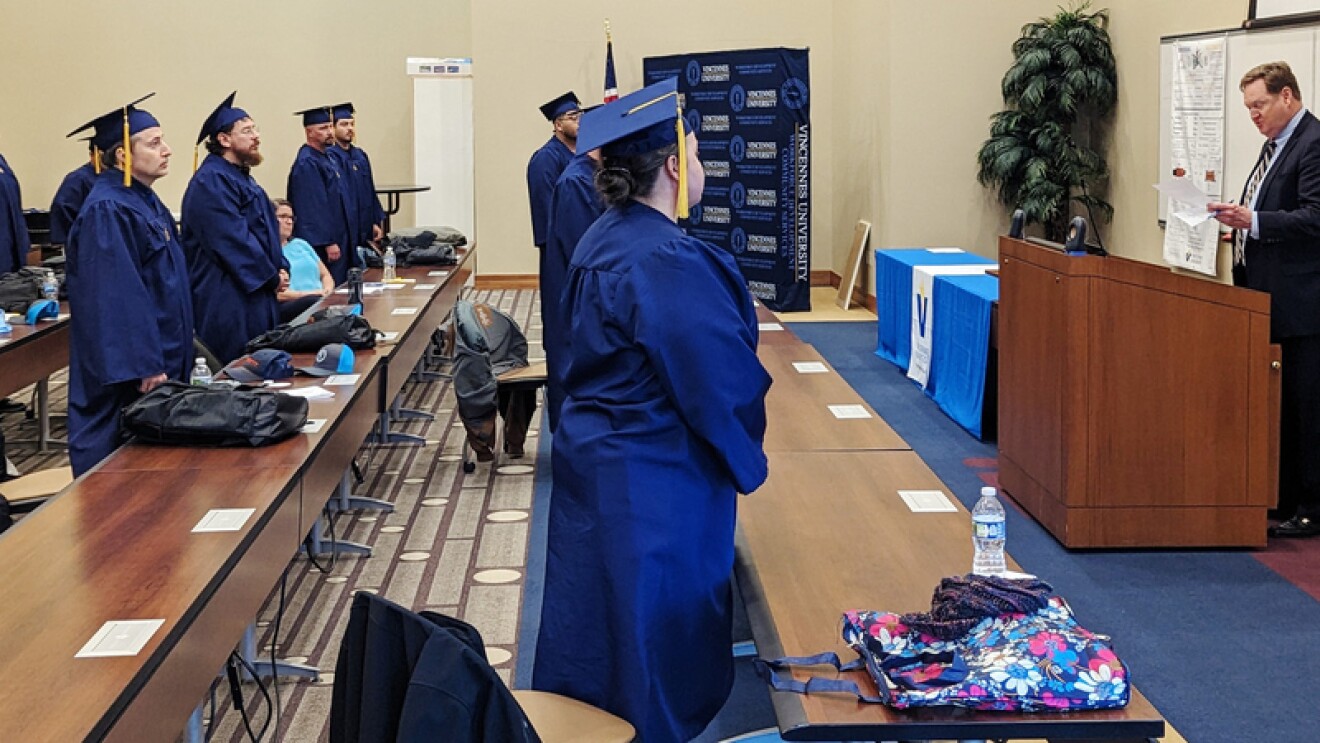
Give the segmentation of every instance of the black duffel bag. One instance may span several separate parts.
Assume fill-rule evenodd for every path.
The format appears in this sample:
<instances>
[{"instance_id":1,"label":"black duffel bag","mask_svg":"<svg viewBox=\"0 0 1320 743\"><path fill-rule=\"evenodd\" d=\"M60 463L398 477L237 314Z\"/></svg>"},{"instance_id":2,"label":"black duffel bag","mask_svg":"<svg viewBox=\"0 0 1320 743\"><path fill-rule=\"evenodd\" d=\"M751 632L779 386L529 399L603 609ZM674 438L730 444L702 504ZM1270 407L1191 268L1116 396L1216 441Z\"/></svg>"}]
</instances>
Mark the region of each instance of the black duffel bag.
<instances>
[{"instance_id":1,"label":"black duffel bag","mask_svg":"<svg viewBox=\"0 0 1320 743\"><path fill-rule=\"evenodd\" d=\"M175 381L167 381L123 409L122 426L124 433L139 442L181 446L256 447L276 443L300 432L307 420L308 401L304 398L267 391L248 391L217 385L212 387L194 386Z\"/></svg>"},{"instance_id":2,"label":"black duffel bag","mask_svg":"<svg viewBox=\"0 0 1320 743\"><path fill-rule=\"evenodd\" d=\"M25 312L30 303L42 297L42 275L40 271L30 267L24 267L15 272L0 274L0 310L7 312Z\"/></svg>"},{"instance_id":3,"label":"black duffel bag","mask_svg":"<svg viewBox=\"0 0 1320 743\"><path fill-rule=\"evenodd\" d=\"M273 348L295 353L309 353L318 351L327 344L338 343L344 344L355 350L373 348L376 343L376 333L366 318L359 315L341 315L327 317L297 325L283 324L249 341L246 346L247 353L266 348Z\"/></svg>"},{"instance_id":4,"label":"black duffel bag","mask_svg":"<svg viewBox=\"0 0 1320 743\"><path fill-rule=\"evenodd\" d=\"M435 265L456 265L457 259L454 246L446 243L437 243L429 247L413 249L407 256L406 264L410 266Z\"/></svg>"}]
</instances>

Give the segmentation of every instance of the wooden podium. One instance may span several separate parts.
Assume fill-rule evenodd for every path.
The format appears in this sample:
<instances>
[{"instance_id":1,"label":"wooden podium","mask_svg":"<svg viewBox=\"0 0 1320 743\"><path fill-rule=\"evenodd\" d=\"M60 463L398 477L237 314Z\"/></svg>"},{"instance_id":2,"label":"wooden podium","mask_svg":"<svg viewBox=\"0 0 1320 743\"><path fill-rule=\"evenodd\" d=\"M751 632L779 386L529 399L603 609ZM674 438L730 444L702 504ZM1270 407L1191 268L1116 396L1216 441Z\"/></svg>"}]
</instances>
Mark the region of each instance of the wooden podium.
<instances>
[{"instance_id":1,"label":"wooden podium","mask_svg":"<svg viewBox=\"0 0 1320 743\"><path fill-rule=\"evenodd\" d=\"M1115 257L1071 256L1021 240L1001 236L999 323L999 485L1067 547L1264 547L1268 510L1277 500L1280 350L1269 342L1269 295L1174 273L1162 267Z\"/></svg>"}]
</instances>

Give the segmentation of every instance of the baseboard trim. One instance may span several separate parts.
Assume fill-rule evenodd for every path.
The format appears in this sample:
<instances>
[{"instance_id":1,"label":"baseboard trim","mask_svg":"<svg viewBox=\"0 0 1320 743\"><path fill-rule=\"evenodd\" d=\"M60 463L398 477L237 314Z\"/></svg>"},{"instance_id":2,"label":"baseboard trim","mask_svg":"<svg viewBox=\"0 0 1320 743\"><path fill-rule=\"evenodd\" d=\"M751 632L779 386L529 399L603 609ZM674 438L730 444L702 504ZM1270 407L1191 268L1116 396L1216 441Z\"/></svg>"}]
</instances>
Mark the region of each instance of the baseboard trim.
<instances>
[{"instance_id":1,"label":"baseboard trim","mask_svg":"<svg viewBox=\"0 0 1320 743\"><path fill-rule=\"evenodd\" d=\"M488 290L511 289L521 290L528 289L535 290L539 288L539 277L535 274L478 274L475 278L475 288L479 290Z\"/></svg>"}]
</instances>

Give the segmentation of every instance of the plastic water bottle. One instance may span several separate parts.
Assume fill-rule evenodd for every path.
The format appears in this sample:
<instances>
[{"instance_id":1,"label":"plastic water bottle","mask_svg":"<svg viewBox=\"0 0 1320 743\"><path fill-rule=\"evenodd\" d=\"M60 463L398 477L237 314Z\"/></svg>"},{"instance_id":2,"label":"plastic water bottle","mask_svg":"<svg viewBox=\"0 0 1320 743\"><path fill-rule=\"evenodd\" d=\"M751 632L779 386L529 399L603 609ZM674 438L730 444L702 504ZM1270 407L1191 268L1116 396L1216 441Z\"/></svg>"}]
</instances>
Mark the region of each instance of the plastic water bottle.
<instances>
[{"instance_id":1,"label":"plastic water bottle","mask_svg":"<svg viewBox=\"0 0 1320 743\"><path fill-rule=\"evenodd\" d=\"M982 487L980 498L972 510L974 555L973 564L973 574L989 576L997 576L1007 572L1004 550L1006 536L1004 508L997 498L996 489L992 487Z\"/></svg>"},{"instance_id":2,"label":"plastic water bottle","mask_svg":"<svg viewBox=\"0 0 1320 743\"><path fill-rule=\"evenodd\" d=\"M396 281L396 257L391 245L387 247L383 257L383 281L388 282Z\"/></svg>"},{"instance_id":3,"label":"plastic water bottle","mask_svg":"<svg viewBox=\"0 0 1320 743\"><path fill-rule=\"evenodd\" d=\"M212 381L212 371L207 364L204 357L197 357L195 360L195 365L190 374L190 384L196 386L209 386Z\"/></svg>"},{"instance_id":4,"label":"plastic water bottle","mask_svg":"<svg viewBox=\"0 0 1320 743\"><path fill-rule=\"evenodd\" d=\"M6 318L3 309L0 309L0 336L8 335L12 334L12 327Z\"/></svg>"},{"instance_id":5,"label":"plastic water bottle","mask_svg":"<svg viewBox=\"0 0 1320 743\"><path fill-rule=\"evenodd\" d=\"M45 269L43 277L42 292L43 298L58 301L58 294L59 286L54 271L50 269Z\"/></svg>"}]
</instances>

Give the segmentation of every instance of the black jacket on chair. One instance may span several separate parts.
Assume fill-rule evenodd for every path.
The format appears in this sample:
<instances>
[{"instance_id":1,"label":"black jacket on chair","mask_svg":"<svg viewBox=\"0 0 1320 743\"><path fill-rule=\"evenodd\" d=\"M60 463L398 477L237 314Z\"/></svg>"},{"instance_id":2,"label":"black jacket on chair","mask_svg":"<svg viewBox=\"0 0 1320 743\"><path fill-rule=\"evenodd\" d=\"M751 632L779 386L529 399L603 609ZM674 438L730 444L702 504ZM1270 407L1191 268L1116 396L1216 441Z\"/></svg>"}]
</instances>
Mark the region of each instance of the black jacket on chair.
<instances>
[{"instance_id":1,"label":"black jacket on chair","mask_svg":"<svg viewBox=\"0 0 1320 743\"><path fill-rule=\"evenodd\" d=\"M1271 293L1271 334L1274 339L1320 334L1320 122L1308 111L1303 116L1259 186L1255 207L1260 238L1247 240L1244 247L1246 266L1234 271L1234 284Z\"/></svg>"},{"instance_id":2,"label":"black jacket on chair","mask_svg":"<svg viewBox=\"0 0 1320 743\"><path fill-rule=\"evenodd\" d=\"M334 743L384 743L415 741L539 743L539 739L516 700L486 660L483 642L474 626L430 611L418 614L369 593L356 593L335 670L329 739Z\"/></svg>"}]
</instances>

